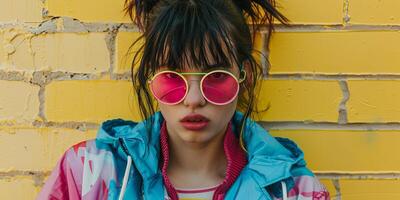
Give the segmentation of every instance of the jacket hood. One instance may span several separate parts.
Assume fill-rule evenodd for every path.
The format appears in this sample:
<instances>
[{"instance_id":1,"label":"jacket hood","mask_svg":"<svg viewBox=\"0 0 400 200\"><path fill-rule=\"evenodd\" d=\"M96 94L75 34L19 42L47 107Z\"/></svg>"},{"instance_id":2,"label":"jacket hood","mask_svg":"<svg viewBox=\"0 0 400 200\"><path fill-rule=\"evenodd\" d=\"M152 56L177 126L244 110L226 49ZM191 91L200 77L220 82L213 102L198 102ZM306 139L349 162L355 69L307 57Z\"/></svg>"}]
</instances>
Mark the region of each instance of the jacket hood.
<instances>
[{"instance_id":1,"label":"jacket hood","mask_svg":"<svg viewBox=\"0 0 400 200\"><path fill-rule=\"evenodd\" d=\"M281 192L279 182L284 180L290 189L295 184L290 177L304 175L313 175L311 171L306 168L306 163L303 156L303 152L299 149L295 143L288 139L282 138L276 138L272 136L261 126L251 119L247 119L243 139L247 151L248 163L244 170L248 171L259 185L272 191L274 195L279 197ZM151 135L146 131L146 123L150 123L150 119L144 121L139 123L118 119L109 120L102 123L97 135L96 141L112 145L123 159L127 158L128 154L132 157L135 168L138 170L144 181L144 189L154 187L162 180L159 166L160 150L160 141L159 141L161 125L164 119L159 111L151 117L153 120ZM237 126L243 117L242 113L236 111L233 117L233 131L237 133Z\"/></svg>"}]
</instances>

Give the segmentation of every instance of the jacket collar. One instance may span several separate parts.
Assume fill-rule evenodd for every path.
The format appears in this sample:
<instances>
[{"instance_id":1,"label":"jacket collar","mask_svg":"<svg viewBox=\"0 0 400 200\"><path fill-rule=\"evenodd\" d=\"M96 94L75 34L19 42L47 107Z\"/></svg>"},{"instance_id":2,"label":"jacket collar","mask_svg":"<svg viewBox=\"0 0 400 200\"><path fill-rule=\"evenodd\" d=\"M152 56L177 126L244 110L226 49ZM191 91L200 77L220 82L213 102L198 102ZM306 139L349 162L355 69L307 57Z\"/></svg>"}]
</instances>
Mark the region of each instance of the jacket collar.
<instances>
[{"instance_id":1,"label":"jacket collar","mask_svg":"<svg viewBox=\"0 0 400 200\"><path fill-rule=\"evenodd\" d=\"M294 172L298 175L303 174L312 174L305 166L305 162L301 151L291 140L277 139L272 136L262 127L250 119L247 119L243 136L245 146L247 150L248 163L245 169L251 174L260 187L266 187L272 184L292 176ZM158 112L150 118L153 120L152 133L148 134L145 125L150 122L150 119L144 121L140 123L118 119L110 120L103 123L97 134L97 140L101 142L113 145L118 150L118 154L125 160L127 156L122 149L119 140L123 141L127 148L128 153L132 156L135 166L141 175L144 181L144 189L152 190L157 184L162 185L162 176L160 170L160 132L162 124L164 120L160 112ZM236 111L232 119L234 132L237 133L237 126L243 117L242 113Z\"/></svg>"},{"instance_id":2,"label":"jacket collar","mask_svg":"<svg viewBox=\"0 0 400 200\"><path fill-rule=\"evenodd\" d=\"M241 148L238 139L235 135L232 129L232 122L229 122L227 129L225 133L223 144L224 146L224 152L226 156L227 160L227 165L225 178L215 191L214 198L212 199L222 199L225 194L235 181L244 167L247 163L246 153ZM162 168L161 168L166 189L169 195L173 200L177 200L178 196L176 191L169 179L167 175L167 169L169 161L169 157L168 134L166 124L164 120L161 130L160 141L162 153Z\"/></svg>"}]
</instances>

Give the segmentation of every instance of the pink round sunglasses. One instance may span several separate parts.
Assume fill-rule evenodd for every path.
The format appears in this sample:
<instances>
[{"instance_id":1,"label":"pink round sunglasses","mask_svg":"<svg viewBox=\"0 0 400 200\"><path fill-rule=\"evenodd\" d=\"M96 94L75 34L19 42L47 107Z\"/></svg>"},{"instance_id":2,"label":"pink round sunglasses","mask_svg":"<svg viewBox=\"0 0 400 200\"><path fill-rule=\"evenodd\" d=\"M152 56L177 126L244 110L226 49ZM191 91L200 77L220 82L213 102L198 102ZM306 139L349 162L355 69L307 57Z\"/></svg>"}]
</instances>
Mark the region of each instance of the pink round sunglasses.
<instances>
[{"instance_id":1,"label":"pink round sunglasses","mask_svg":"<svg viewBox=\"0 0 400 200\"><path fill-rule=\"evenodd\" d=\"M186 72L182 73L170 70L166 70L156 73L149 81L150 89L154 97L161 103L169 105L174 105L178 104L184 100L188 92L189 85L187 80L183 75L198 75L203 76L200 81L200 89L203 96L210 103L217 105L225 105L231 103L237 96L239 92L239 84L245 80L246 76L246 72L242 69L238 80L231 72L224 70L214 70L207 73L197 72Z\"/></svg>"}]
</instances>

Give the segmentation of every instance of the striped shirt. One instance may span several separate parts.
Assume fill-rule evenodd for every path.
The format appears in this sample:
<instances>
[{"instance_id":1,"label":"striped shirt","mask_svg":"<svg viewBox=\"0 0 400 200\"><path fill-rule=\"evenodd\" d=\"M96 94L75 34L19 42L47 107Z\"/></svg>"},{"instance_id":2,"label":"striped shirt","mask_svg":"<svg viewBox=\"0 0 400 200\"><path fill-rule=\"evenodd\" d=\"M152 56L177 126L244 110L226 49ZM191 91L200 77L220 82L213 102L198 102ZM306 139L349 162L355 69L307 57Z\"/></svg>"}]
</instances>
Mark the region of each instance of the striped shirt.
<instances>
[{"instance_id":1,"label":"striped shirt","mask_svg":"<svg viewBox=\"0 0 400 200\"><path fill-rule=\"evenodd\" d=\"M186 188L176 188L179 200L212 200L214 192L218 187L219 185L211 187L205 188L188 189Z\"/></svg>"}]
</instances>

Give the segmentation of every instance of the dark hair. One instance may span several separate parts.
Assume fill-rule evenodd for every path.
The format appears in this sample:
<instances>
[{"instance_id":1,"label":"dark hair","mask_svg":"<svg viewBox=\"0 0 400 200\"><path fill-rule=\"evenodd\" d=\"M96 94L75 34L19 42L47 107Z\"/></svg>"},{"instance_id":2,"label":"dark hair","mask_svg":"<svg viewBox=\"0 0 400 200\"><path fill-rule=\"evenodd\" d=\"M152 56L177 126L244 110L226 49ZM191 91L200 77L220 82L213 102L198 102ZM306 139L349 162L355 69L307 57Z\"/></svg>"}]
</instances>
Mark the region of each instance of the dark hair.
<instances>
[{"instance_id":1,"label":"dark hair","mask_svg":"<svg viewBox=\"0 0 400 200\"><path fill-rule=\"evenodd\" d=\"M243 61L248 63L247 74L247 81L241 85L241 91L238 102L238 107L244 114L239 130L241 136L247 118L255 111L256 95L256 84L262 75L262 68L255 60L252 54L254 52L253 45L255 34L258 29L258 24L267 24L268 40L273 29L273 23L274 17L284 24L288 21L276 8L274 0L125 0L125 10L142 33L141 37L133 43L131 47L139 43L139 40L144 40L132 62L132 80L142 117L146 119L155 113L155 109L147 84L148 80L157 70L161 66L166 66L174 70L182 70L185 64L199 70L206 70L216 63L224 67L229 67L233 65L242 66ZM133 66L139 61L139 66L136 72ZM246 19L250 20L252 31L247 23ZM151 131L153 120L148 127ZM210 55L213 62L210 62Z\"/></svg>"}]
</instances>

